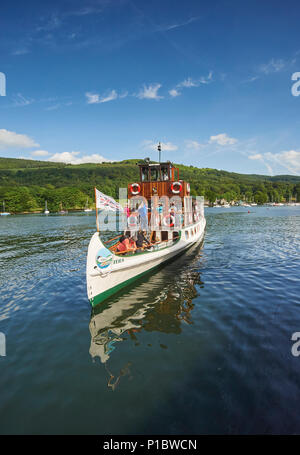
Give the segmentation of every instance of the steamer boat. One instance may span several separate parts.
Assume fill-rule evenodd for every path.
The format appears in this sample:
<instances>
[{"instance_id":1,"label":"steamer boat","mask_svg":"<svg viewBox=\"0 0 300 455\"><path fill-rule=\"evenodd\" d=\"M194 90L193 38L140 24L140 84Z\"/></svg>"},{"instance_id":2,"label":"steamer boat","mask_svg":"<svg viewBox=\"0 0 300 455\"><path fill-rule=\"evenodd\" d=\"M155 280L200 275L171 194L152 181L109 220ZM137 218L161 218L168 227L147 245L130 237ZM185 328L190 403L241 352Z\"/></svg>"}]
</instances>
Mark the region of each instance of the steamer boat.
<instances>
[{"instance_id":1,"label":"steamer boat","mask_svg":"<svg viewBox=\"0 0 300 455\"><path fill-rule=\"evenodd\" d=\"M206 222L204 215L204 205L203 198L190 196L190 184L179 178L179 170L170 162L162 162L152 164L148 158L142 163L138 164L140 178L138 182L128 183L128 205L119 214L125 221L123 225L124 229L121 234L108 240L101 239L101 223L97 225L98 229L91 238L88 249L86 272L88 298L93 307L102 302L132 282L183 253L191 247L202 242L204 237ZM140 246L131 246L142 232L145 242ZM97 215L97 198L96 200L96 217ZM124 248L124 243L128 246Z\"/></svg>"}]
</instances>

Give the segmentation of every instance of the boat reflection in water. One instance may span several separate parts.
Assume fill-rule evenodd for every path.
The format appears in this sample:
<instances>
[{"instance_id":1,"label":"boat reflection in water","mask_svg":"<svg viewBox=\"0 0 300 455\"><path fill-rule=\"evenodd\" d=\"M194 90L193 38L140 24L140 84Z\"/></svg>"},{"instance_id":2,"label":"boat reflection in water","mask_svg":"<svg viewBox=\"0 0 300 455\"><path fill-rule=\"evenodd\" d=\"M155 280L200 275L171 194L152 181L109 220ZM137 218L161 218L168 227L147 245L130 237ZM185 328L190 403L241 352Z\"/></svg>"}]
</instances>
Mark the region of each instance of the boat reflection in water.
<instances>
[{"instance_id":1,"label":"boat reflection in water","mask_svg":"<svg viewBox=\"0 0 300 455\"><path fill-rule=\"evenodd\" d=\"M127 362L117 375L112 374L107 365L108 360L120 342L129 341L134 342L137 346L139 335L142 331L180 334L182 323L192 324L192 311L194 307L193 300L198 294L196 286L204 287L200 279L199 264L201 257L201 252L197 246L195 251L191 251L182 258L177 259L173 264L149 277L146 282L137 283L120 295L111 299L106 303L96 306L92 311L89 327L91 335L90 355L94 360L98 357L105 367L109 377L108 387L114 390L120 381L121 377L127 375L131 376L131 363ZM160 348L167 348L161 344Z\"/></svg>"}]
</instances>

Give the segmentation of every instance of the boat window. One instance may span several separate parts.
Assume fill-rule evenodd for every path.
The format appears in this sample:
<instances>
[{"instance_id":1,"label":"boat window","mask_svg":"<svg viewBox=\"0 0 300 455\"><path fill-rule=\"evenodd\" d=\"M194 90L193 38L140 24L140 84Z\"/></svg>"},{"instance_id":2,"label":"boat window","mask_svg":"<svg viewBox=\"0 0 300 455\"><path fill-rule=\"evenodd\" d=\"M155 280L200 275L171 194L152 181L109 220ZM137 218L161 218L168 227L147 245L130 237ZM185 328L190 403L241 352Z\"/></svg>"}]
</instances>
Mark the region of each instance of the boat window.
<instances>
[{"instance_id":1,"label":"boat window","mask_svg":"<svg viewBox=\"0 0 300 455\"><path fill-rule=\"evenodd\" d=\"M168 239L168 231L162 231L161 234L161 240L163 241L167 241Z\"/></svg>"},{"instance_id":2,"label":"boat window","mask_svg":"<svg viewBox=\"0 0 300 455\"><path fill-rule=\"evenodd\" d=\"M157 181L159 176L158 175L158 168L154 167L152 167L151 170L151 181Z\"/></svg>"},{"instance_id":3,"label":"boat window","mask_svg":"<svg viewBox=\"0 0 300 455\"><path fill-rule=\"evenodd\" d=\"M146 167L142 167L141 172L141 178L142 182L147 181L149 180L148 173L148 168Z\"/></svg>"},{"instance_id":4,"label":"boat window","mask_svg":"<svg viewBox=\"0 0 300 455\"><path fill-rule=\"evenodd\" d=\"M161 169L161 179L162 181L166 181L169 180L168 171L168 167L162 166Z\"/></svg>"},{"instance_id":5,"label":"boat window","mask_svg":"<svg viewBox=\"0 0 300 455\"><path fill-rule=\"evenodd\" d=\"M185 238L188 239L189 237L189 232L187 231L185 231Z\"/></svg>"}]
</instances>

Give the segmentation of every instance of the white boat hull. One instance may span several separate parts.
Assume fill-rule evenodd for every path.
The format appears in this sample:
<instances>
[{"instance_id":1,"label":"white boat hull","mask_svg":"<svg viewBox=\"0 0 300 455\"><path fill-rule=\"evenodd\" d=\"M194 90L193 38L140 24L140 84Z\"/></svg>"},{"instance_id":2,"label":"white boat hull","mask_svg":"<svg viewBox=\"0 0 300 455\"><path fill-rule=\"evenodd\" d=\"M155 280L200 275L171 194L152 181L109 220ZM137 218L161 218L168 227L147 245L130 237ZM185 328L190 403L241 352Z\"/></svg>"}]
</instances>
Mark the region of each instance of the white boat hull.
<instances>
[{"instance_id":1,"label":"white boat hull","mask_svg":"<svg viewBox=\"0 0 300 455\"><path fill-rule=\"evenodd\" d=\"M204 236L206 221L202 216L198 222L181 230L179 240L175 242L171 241L165 242L166 246L160 250L127 256L116 255L107 250L104 244L102 243L98 231L93 235L89 244L86 270L87 282L87 292L91 305L94 306L103 301L146 273L161 265L196 244L201 242ZM103 262L99 265L99 257ZM103 259L103 253L108 256ZM101 255L98 254L101 250Z\"/></svg>"}]
</instances>

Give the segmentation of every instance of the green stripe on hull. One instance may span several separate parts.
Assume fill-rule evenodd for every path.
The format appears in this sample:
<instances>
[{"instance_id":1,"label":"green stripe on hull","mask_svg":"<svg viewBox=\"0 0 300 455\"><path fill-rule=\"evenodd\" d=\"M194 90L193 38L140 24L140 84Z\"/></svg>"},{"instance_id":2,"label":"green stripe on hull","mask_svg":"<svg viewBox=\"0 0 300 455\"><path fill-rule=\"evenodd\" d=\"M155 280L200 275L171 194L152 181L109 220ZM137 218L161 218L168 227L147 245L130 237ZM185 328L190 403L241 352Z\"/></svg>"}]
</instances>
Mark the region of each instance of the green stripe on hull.
<instances>
[{"instance_id":1,"label":"green stripe on hull","mask_svg":"<svg viewBox=\"0 0 300 455\"><path fill-rule=\"evenodd\" d=\"M92 307L94 307L122 289L141 277L150 272L161 265L163 264L157 264L151 268L117 285L100 294L99 294L91 299L90 300Z\"/></svg>"}]
</instances>

